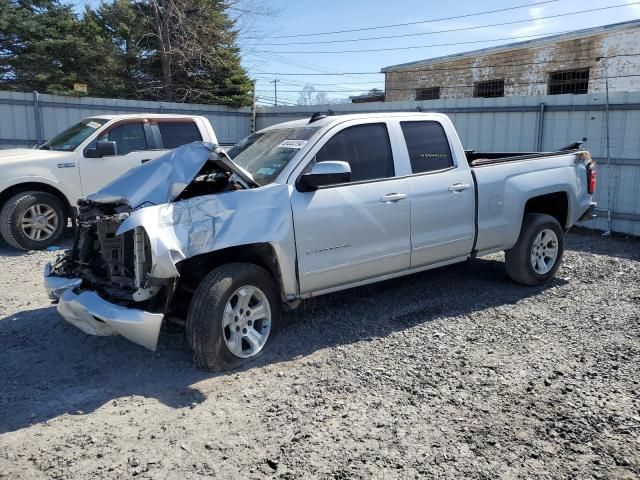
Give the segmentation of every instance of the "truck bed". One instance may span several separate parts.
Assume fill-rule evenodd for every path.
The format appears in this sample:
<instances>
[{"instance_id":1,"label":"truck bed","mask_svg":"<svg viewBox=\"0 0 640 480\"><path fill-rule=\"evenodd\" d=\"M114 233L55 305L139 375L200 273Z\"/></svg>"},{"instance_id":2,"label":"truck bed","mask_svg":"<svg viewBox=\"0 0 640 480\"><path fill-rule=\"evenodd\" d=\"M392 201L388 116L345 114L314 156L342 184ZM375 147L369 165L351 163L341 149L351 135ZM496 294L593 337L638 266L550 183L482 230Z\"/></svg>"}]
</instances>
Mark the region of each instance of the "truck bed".
<instances>
[{"instance_id":1,"label":"truck bed","mask_svg":"<svg viewBox=\"0 0 640 480\"><path fill-rule=\"evenodd\" d=\"M590 198L586 193L587 183L587 171L584 161L576 161L583 151L579 150L563 150L565 151L525 153L467 153L467 160L470 166L476 190L477 220L475 249L481 255L510 248L514 245L519 235L523 212L527 211L526 203L520 200L529 196L544 197L547 206L564 205L565 213L561 223L564 228L574 224L589 208Z\"/></svg>"},{"instance_id":2,"label":"truck bed","mask_svg":"<svg viewBox=\"0 0 640 480\"><path fill-rule=\"evenodd\" d=\"M473 167L479 167L501 163L522 161L539 159L559 155L564 155L580 149L581 142L577 142L561 148L556 151L548 152L477 152L474 150L465 150L465 154L468 164Z\"/></svg>"}]
</instances>

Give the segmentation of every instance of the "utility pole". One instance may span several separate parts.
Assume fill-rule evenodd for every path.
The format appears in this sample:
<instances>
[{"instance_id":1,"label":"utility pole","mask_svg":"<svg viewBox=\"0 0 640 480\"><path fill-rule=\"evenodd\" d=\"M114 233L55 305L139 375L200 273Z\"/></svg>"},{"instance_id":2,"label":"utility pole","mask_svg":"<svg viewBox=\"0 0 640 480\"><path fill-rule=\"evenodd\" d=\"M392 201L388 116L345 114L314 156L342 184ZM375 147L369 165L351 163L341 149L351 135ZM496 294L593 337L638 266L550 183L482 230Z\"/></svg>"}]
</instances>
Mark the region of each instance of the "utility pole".
<instances>
[{"instance_id":1,"label":"utility pole","mask_svg":"<svg viewBox=\"0 0 640 480\"><path fill-rule=\"evenodd\" d=\"M251 133L255 133L256 129L256 80L252 80L252 98L251 119Z\"/></svg>"},{"instance_id":2,"label":"utility pole","mask_svg":"<svg viewBox=\"0 0 640 480\"><path fill-rule=\"evenodd\" d=\"M278 81L279 83L280 79L275 79L269 82L274 84L274 95L275 101L274 106L278 106L277 95L277 83Z\"/></svg>"},{"instance_id":3,"label":"utility pole","mask_svg":"<svg viewBox=\"0 0 640 480\"><path fill-rule=\"evenodd\" d=\"M607 218L608 230L602 234L604 236L610 236L612 231L612 201L611 182L613 175L611 164L610 149L610 133L609 110L609 87L608 64L607 57L597 57L595 61L602 61L605 75L605 100L606 104L605 117L605 148L607 163Z\"/></svg>"}]
</instances>

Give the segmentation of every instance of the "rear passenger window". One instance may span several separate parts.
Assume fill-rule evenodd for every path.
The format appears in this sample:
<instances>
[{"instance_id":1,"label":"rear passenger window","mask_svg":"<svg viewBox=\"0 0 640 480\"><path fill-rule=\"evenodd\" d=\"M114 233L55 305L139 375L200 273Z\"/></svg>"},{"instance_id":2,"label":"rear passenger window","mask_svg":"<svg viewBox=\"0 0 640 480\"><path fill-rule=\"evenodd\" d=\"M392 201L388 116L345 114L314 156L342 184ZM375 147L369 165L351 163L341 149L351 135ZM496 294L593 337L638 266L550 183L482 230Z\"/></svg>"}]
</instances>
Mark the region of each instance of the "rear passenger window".
<instances>
[{"instance_id":1,"label":"rear passenger window","mask_svg":"<svg viewBox=\"0 0 640 480\"><path fill-rule=\"evenodd\" d=\"M454 165L451 152L446 134L441 124L433 121L413 121L409 122L401 122L401 126L408 150L413 174L440 170L448 168Z\"/></svg>"},{"instance_id":2,"label":"rear passenger window","mask_svg":"<svg viewBox=\"0 0 640 480\"><path fill-rule=\"evenodd\" d=\"M158 124L164 149L173 149L185 144L203 140L197 126L194 122L160 122Z\"/></svg>"},{"instance_id":3,"label":"rear passenger window","mask_svg":"<svg viewBox=\"0 0 640 480\"><path fill-rule=\"evenodd\" d=\"M353 182L393 177L395 175L394 170L393 157L390 145L386 124L366 124L346 128L335 135L323 146L316 156L316 162L329 161L344 161L350 164Z\"/></svg>"}]
</instances>

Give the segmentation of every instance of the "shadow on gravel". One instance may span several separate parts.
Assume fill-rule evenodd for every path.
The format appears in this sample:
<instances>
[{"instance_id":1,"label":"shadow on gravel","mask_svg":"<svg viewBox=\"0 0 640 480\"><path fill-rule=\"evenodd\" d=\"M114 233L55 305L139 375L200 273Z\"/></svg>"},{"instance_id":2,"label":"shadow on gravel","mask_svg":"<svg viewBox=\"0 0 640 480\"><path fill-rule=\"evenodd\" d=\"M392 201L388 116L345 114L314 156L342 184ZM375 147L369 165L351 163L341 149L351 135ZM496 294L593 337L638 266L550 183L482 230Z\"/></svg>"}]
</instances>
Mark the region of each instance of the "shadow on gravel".
<instances>
[{"instance_id":1,"label":"shadow on gravel","mask_svg":"<svg viewBox=\"0 0 640 480\"><path fill-rule=\"evenodd\" d=\"M574 228L566 238L566 248L575 251L580 251L600 255L623 258L638 261L640 261L640 237L626 235L615 233L610 237L603 237L602 232L583 228Z\"/></svg>"},{"instance_id":2,"label":"shadow on gravel","mask_svg":"<svg viewBox=\"0 0 640 480\"><path fill-rule=\"evenodd\" d=\"M173 408L186 407L204 401L205 397L192 384L221 374L199 371L191 365L191 356L183 334L162 333L158 352L150 352L119 337L95 337L87 335L62 320L52 306L18 313L0 320L0 386L0 433L15 430L65 414L80 415L94 410L121 397L140 396L140 403L151 397ZM516 285L507 278L501 261L477 259L465 263L321 297L308 301L297 310L286 315L283 327L264 355L249 365L245 370L306 356L319 349L381 337L441 318L472 314L478 310L516 302L567 282L557 279L545 286L529 288Z\"/></svg>"},{"instance_id":3,"label":"shadow on gravel","mask_svg":"<svg viewBox=\"0 0 640 480\"><path fill-rule=\"evenodd\" d=\"M20 429L35 423L52 419L64 414L79 415L90 412L121 397L136 396L159 399L162 403L174 408L186 407L204 400L203 394L189 386L200 380L211 377L212 373L197 371L192 367L190 353L182 334L162 334L158 351L150 352L119 337L94 337L83 333L60 318L55 309L51 307L25 311L0 319L0 366L0 433Z\"/></svg>"}]
</instances>

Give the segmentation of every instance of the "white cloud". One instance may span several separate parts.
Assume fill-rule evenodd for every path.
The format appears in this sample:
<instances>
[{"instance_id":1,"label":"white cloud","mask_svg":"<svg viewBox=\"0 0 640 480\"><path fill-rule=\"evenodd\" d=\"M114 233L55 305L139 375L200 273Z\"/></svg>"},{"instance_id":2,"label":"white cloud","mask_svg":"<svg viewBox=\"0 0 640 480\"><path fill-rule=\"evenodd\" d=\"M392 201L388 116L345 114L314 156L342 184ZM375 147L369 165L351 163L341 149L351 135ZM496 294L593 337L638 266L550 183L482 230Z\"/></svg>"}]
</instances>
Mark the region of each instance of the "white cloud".
<instances>
[{"instance_id":1,"label":"white cloud","mask_svg":"<svg viewBox=\"0 0 640 480\"><path fill-rule=\"evenodd\" d=\"M528 10L529 16L533 18L537 18L541 17L544 10L544 8L542 7L533 7Z\"/></svg>"},{"instance_id":2,"label":"white cloud","mask_svg":"<svg viewBox=\"0 0 640 480\"><path fill-rule=\"evenodd\" d=\"M636 15L640 16L640 4L637 3L637 0L627 0L628 5L629 4L628 8ZM631 4L634 3L636 4Z\"/></svg>"},{"instance_id":3,"label":"white cloud","mask_svg":"<svg viewBox=\"0 0 640 480\"><path fill-rule=\"evenodd\" d=\"M509 33L513 37L517 37L531 35L538 35L549 31L552 24L548 19L541 19L544 15L545 7L532 7L528 9L528 14L532 21L532 22L519 27Z\"/></svg>"}]
</instances>

